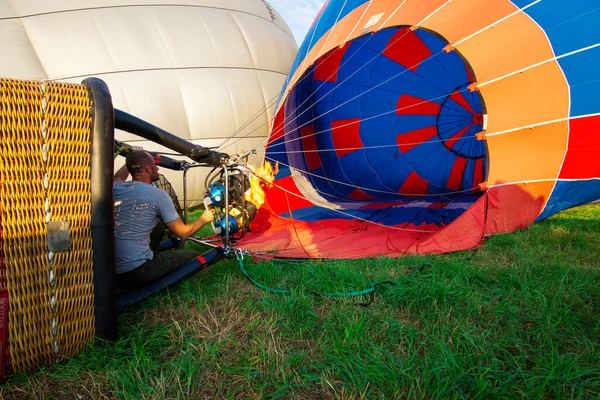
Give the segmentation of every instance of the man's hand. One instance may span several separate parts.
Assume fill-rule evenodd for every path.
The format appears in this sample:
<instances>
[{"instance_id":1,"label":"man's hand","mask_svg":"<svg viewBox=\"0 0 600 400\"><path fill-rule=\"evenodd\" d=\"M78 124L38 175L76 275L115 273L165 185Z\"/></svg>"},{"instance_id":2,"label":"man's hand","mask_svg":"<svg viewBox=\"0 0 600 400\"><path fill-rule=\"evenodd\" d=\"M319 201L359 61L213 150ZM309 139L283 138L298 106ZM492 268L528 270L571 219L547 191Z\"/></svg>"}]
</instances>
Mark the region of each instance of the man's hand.
<instances>
[{"instance_id":1,"label":"man's hand","mask_svg":"<svg viewBox=\"0 0 600 400\"><path fill-rule=\"evenodd\" d=\"M200 218L204 224L208 223L214 220L214 214L213 210L209 209L206 209Z\"/></svg>"},{"instance_id":2,"label":"man's hand","mask_svg":"<svg viewBox=\"0 0 600 400\"><path fill-rule=\"evenodd\" d=\"M180 218L179 218L166 224L170 231L176 235L183 240L186 240L193 235L198 231L206 224L210 222L214 219L214 215L212 210L206 209L200 218L193 222L189 224L184 224Z\"/></svg>"}]
</instances>

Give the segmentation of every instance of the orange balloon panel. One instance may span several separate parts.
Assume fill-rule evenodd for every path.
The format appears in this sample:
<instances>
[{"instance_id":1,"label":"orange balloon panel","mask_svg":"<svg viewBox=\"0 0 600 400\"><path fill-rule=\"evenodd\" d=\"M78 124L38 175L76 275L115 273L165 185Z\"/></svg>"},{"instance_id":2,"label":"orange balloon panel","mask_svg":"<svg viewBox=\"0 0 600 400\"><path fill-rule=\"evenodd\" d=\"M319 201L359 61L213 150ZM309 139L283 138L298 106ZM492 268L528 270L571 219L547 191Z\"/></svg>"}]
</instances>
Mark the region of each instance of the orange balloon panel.
<instances>
[{"instance_id":1,"label":"orange balloon panel","mask_svg":"<svg viewBox=\"0 0 600 400\"><path fill-rule=\"evenodd\" d=\"M554 180L558 174L566 149L568 129L569 125L567 121L560 121L552 124L519 130L500 135L488 137L487 141L489 150L490 166L488 180L488 185L510 182L520 182L532 180Z\"/></svg>"}]
</instances>

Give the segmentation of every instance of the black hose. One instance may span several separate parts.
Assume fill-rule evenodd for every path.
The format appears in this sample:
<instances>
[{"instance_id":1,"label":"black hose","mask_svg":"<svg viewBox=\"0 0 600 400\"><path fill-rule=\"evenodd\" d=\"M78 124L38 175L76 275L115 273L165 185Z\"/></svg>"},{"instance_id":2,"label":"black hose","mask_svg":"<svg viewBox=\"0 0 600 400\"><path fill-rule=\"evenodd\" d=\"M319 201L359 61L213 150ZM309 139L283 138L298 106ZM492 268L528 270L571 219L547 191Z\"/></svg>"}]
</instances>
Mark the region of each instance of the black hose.
<instances>
[{"instance_id":1,"label":"black hose","mask_svg":"<svg viewBox=\"0 0 600 400\"><path fill-rule=\"evenodd\" d=\"M154 159L158 166L173 170L181 171L185 170L188 163L184 161L172 158L159 152L147 151ZM134 148L130 145L120 141L114 139L115 145L115 153L114 158L119 155L126 158L129 154Z\"/></svg>"},{"instance_id":2,"label":"black hose","mask_svg":"<svg viewBox=\"0 0 600 400\"><path fill-rule=\"evenodd\" d=\"M114 115L115 128L121 130L131 133L152 141L186 156L199 163L217 166L221 165L223 154L194 144L188 141L178 137L164 130L134 116L115 108Z\"/></svg>"}]
</instances>

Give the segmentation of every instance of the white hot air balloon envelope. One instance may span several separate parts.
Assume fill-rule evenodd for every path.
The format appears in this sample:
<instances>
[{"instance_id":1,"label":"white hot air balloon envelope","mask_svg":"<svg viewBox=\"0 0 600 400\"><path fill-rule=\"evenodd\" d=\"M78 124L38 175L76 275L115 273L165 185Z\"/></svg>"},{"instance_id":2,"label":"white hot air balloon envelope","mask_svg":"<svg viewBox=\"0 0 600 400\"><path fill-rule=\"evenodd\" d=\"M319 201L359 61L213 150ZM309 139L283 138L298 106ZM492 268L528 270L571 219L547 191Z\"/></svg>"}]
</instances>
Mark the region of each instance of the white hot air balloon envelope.
<instances>
[{"instance_id":1,"label":"white hot air balloon envelope","mask_svg":"<svg viewBox=\"0 0 600 400\"><path fill-rule=\"evenodd\" d=\"M267 137L274 104L297 51L297 46L287 25L276 11L264 0L43 0L0 0L0 53L6 55L0 64L0 77L23 79L47 79L79 83L87 77L98 77L108 84L115 107L201 146L222 146L218 150L231 154L257 148L258 154L249 160L256 165L262 162L262 150ZM196 204L203 198L206 168L195 168L187 175L188 198ZM152 151L171 151L131 134L117 131L116 138ZM182 173L163 170L181 199L183 192ZM125 159L118 157L116 166L121 166Z\"/></svg>"}]
</instances>

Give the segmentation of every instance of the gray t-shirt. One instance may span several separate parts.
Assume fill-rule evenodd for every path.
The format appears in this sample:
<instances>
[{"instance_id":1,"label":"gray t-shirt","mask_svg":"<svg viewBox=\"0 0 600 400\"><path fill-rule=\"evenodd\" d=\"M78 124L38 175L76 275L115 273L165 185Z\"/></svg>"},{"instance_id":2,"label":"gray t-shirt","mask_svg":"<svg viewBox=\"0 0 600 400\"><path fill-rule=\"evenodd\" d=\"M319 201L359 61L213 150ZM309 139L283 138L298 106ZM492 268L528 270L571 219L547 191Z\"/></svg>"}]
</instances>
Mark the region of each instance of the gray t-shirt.
<instances>
[{"instance_id":1,"label":"gray t-shirt","mask_svg":"<svg viewBox=\"0 0 600 400\"><path fill-rule=\"evenodd\" d=\"M132 181L114 183L114 202L115 232L116 256L116 273L124 273L134 269L153 257L153 253L150 248L150 234L160 219L166 223L173 221L179 217L168 194L164 191L144 182Z\"/></svg>"}]
</instances>

